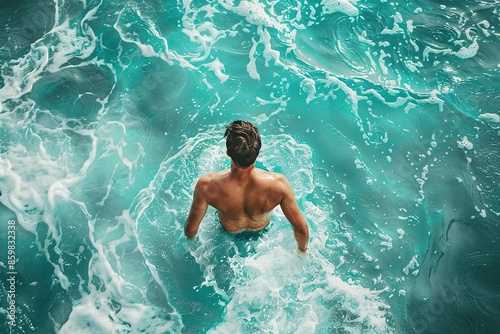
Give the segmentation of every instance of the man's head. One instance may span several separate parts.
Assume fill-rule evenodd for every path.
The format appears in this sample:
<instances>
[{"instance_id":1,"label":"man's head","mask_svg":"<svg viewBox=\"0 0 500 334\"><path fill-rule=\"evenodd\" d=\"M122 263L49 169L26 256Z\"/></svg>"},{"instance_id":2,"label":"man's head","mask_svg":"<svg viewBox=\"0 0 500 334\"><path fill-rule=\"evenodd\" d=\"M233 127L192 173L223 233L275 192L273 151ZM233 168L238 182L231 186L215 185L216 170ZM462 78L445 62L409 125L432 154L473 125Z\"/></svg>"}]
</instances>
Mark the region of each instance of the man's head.
<instances>
[{"instance_id":1,"label":"man's head","mask_svg":"<svg viewBox=\"0 0 500 334\"><path fill-rule=\"evenodd\" d=\"M258 156L261 146L261 140L257 128L250 122L240 120L236 120L230 124L227 128L224 136L226 137L226 146L228 154L236 166L244 168L253 164Z\"/></svg>"}]
</instances>

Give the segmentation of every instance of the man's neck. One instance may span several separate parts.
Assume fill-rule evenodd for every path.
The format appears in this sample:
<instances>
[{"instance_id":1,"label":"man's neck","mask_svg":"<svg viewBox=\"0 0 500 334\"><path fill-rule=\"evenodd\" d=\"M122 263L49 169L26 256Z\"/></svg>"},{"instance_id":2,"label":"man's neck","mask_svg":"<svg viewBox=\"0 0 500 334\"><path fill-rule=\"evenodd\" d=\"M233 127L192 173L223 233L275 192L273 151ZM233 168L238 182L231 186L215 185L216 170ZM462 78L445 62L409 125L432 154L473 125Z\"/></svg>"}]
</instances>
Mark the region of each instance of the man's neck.
<instances>
[{"instance_id":1,"label":"man's neck","mask_svg":"<svg viewBox=\"0 0 500 334\"><path fill-rule=\"evenodd\" d=\"M236 166L233 161L232 163L231 161L231 175L234 177L242 178L246 178L250 176L253 173L254 169L254 164L244 168Z\"/></svg>"}]
</instances>

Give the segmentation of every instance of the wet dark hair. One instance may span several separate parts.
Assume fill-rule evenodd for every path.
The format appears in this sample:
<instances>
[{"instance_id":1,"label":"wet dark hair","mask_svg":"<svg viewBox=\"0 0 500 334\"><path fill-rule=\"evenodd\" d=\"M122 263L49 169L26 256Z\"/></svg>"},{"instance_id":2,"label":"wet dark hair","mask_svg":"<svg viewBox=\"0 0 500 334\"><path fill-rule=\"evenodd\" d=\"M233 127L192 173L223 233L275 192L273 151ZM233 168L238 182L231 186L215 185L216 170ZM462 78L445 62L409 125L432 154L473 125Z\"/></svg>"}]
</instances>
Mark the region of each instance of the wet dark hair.
<instances>
[{"instance_id":1,"label":"wet dark hair","mask_svg":"<svg viewBox=\"0 0 500 334\"><path fill-rule=\"evenodd\" d=\"M261 145L261 139L258 130L251 122L239 120L235 120L227 128L224 135L226 139L226 147L231 158L235 165L245 168L253 164L255 161L260 151Z\"/></svg>"}]
</instances>

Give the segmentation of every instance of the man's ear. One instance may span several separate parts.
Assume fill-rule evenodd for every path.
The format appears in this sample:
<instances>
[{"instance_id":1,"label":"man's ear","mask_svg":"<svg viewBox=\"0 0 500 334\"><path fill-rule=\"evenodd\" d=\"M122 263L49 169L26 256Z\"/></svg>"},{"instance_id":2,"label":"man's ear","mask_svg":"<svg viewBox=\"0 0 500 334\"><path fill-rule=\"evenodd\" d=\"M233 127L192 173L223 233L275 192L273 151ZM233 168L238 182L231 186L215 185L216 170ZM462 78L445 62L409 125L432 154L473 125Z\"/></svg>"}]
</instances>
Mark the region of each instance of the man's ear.
<instances>
[{"instance_id":1,"label":"man's ear","mask_svg":"<svg viewBox=\"0 0 500 334\"><path fill-rule=\"evenodd\" d=\"M226 149L226 154L229 158L230 156L228 149L227 151Z\"/></svg>"}]
</instances>

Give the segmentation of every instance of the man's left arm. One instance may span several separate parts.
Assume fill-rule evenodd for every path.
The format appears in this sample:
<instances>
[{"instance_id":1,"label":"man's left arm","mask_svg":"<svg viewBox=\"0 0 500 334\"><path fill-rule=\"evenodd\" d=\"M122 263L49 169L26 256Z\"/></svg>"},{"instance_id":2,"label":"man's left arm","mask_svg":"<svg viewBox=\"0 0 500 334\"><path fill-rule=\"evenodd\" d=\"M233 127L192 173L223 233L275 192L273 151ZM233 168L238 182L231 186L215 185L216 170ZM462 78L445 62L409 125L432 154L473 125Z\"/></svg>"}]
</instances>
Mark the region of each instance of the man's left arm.
<instances>
[{"instance_id":1,"label":"man's left arm","mask_svg":"<svg viewBox=\"0 0 500 334\"><path fill-rule=\"evenodd\" d=\"M201 188L200 181L198 181L194 191L193 200L190 211L189 215L185 224L184 231L188 238L194 238L196 235L200 224L206 212L208 207L208 203L204 197L200 188Z\"/></svg>"},{"instance_id":2,"label":"man's left arm","mask_svg":"<svg viewBox=\"0 0 500 334\"><path fill-rule=\"evenodd\" d=\"M306 252L309 239L309 230L308 225L301 212L296 201L293 190L287 179L283 176L281 180L283 188L283 197L281 201L280 205L285 216L292 225L294 230L295 237L298 244L298 249L302 252Z\"/></svg>"}]
</instances>

